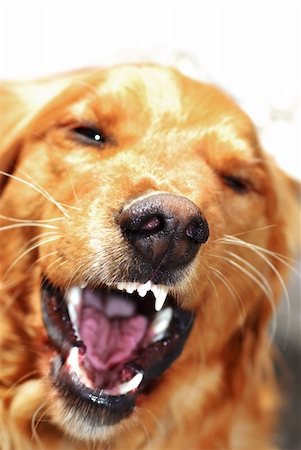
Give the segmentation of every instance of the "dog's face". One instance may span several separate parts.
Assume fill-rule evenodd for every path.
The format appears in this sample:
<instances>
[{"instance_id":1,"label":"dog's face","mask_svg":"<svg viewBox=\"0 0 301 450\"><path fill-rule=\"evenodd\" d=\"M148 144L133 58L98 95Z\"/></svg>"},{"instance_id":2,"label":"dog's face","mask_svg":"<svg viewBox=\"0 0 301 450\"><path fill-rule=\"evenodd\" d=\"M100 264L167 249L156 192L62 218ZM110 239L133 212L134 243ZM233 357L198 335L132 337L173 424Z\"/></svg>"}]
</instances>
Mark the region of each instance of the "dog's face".
<instances>
[{"instance_id":1,"label":"dog's face","mask_svg":"<svg viewBox=\"0 0 301 450\"><path fill-rule=\"evenodd\" d=\"M66 434L85 440L106 438L150 420L147 416L166 417L169 409L184 408L191 392L203 392L197 381L206 366L213 366L211 380L222 380L228 365L231 339L249 328L259 337L261 323L266 322L280 286L277 273L285 268L271 253L289 254L290 193L288 180L270 162L261 149L251 121L229 98L217 89L186 78L171 69L149 66L116 68L80 74L65 88L36 112L13 144L7 145L5 160L14 153L11 175L6 177L1 202L1 216L18 219L21 226L8 229L9 240L3 239L3 284L14 299L13 310L7 312L8 328L23 349L14 360L14 375L9 371L8 378L15 382L26 370L35 370L42 377L49 416Z\"/></svg>"}]
</instances>

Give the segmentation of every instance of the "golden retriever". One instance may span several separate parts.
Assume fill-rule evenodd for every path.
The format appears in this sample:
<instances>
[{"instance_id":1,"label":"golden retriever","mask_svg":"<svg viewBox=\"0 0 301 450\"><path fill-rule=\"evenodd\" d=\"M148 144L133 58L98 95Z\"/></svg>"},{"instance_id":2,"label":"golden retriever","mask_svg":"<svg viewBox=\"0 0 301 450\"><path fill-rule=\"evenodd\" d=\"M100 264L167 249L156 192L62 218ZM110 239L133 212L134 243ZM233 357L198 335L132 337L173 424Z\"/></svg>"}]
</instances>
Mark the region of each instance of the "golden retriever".
<instances>
[{"instance_id":1,"label":"golden retriever","mask_svg":"<svg viewBox=\"0 0 301 450\"><path fill-rule=\"evenodd\" d=\"M295 244L297 203L292 183L262 150L253 125L247 115L220 89L188 78L171 68L142 64L87 70L33 83L4 83L1 89L0 153L1 157L1 328L1 413L2 450L61 449L143 450L268 449L273 447L272 434L279 399L274 379L270 340L267 326L280 296Z\"/></svg>"}]
</instances>

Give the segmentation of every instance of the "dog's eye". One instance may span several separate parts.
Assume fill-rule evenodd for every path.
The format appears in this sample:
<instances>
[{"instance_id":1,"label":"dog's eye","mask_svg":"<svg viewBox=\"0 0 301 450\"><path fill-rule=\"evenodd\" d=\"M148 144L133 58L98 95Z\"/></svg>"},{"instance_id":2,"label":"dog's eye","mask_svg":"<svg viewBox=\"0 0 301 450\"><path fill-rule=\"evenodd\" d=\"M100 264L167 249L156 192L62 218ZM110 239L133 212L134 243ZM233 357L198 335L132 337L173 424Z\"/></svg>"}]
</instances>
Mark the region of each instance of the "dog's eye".
<instances>
[{"instance_id":1,"label":"dog's eye","mask_svg":"<svg viewBox=\"0 0 301 450\"><path fill-rule=\"evenodd\" d=\"M234 191L238 193L243 194L249 191L250 187L250 183L246 180L242 178L236 176L228 175L222 175L222 178L225 184L229 187Z\"/></svg>"},{"instance_id":2,"label":"dog's eye","mask_svg":"<svg viewBox=\"0 0 301 450\"><path fill-rule=\"evenodd\" d=\"M73 129L72 132L76 139L81 141L83 143L88 145L101 146L107 143L107 139L106 137L98 128L94 127L82 126L80 126Z\"/></svg>"}]
</instances>

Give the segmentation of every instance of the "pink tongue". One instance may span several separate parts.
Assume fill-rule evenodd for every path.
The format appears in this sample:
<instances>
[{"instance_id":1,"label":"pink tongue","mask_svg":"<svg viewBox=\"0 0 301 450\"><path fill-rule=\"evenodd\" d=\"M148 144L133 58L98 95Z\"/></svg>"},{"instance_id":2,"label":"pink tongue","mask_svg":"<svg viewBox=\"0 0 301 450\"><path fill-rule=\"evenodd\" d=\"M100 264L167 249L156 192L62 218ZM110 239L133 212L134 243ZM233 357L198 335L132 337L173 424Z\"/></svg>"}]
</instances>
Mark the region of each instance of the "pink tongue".
<instances>
[{"instance_id":1,"label":"pink tongue","mask_svg":"<svg viewBox=\"0 0 301 450\"><path fill-rule=\"evenodd\" d=\"M123 316L128 314L122 314L123 317L108 317L107 307L100 303L99 298L97 303L93 301L88 301L81 313L80 333L82 339L86 346L86 354L89 361L95 370L100 371L105 371L120 363L124 362L130 358L137 346L142 340L146 332L148 323L147 319L143 316L139 315L135 315L128 317ZM126 300L118 298L113 298L106 304L110 306L110 310L121 310L120 306L122 302L126 303Z\"/></svg>"}]
</instances>

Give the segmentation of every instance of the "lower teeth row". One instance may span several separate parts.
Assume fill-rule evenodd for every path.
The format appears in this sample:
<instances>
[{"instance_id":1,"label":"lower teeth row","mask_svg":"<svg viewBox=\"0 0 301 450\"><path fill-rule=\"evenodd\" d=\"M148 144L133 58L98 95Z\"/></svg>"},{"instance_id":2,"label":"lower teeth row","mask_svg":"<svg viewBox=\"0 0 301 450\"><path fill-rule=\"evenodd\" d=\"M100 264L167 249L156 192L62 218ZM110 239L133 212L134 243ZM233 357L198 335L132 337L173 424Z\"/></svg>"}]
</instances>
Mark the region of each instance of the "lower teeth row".
<instances>
[{"instance_id":1,"label":"lower teeth row","mask_svg":"<svg viewBox=\"0 0 301 450\"><path fill-rule=\"evenodd\" d=\"M143 372L137 372L131 379L111 389L103 389L100 393L107 395L124 395L138 388L141 383L143 379ZM84 384L89 388L93 389L93 385L87 377L84 371L81 369L79 361L79 351L78 347L73 347L70 352L68 357L66 363Z\"/></svg>"}]
</instances>

